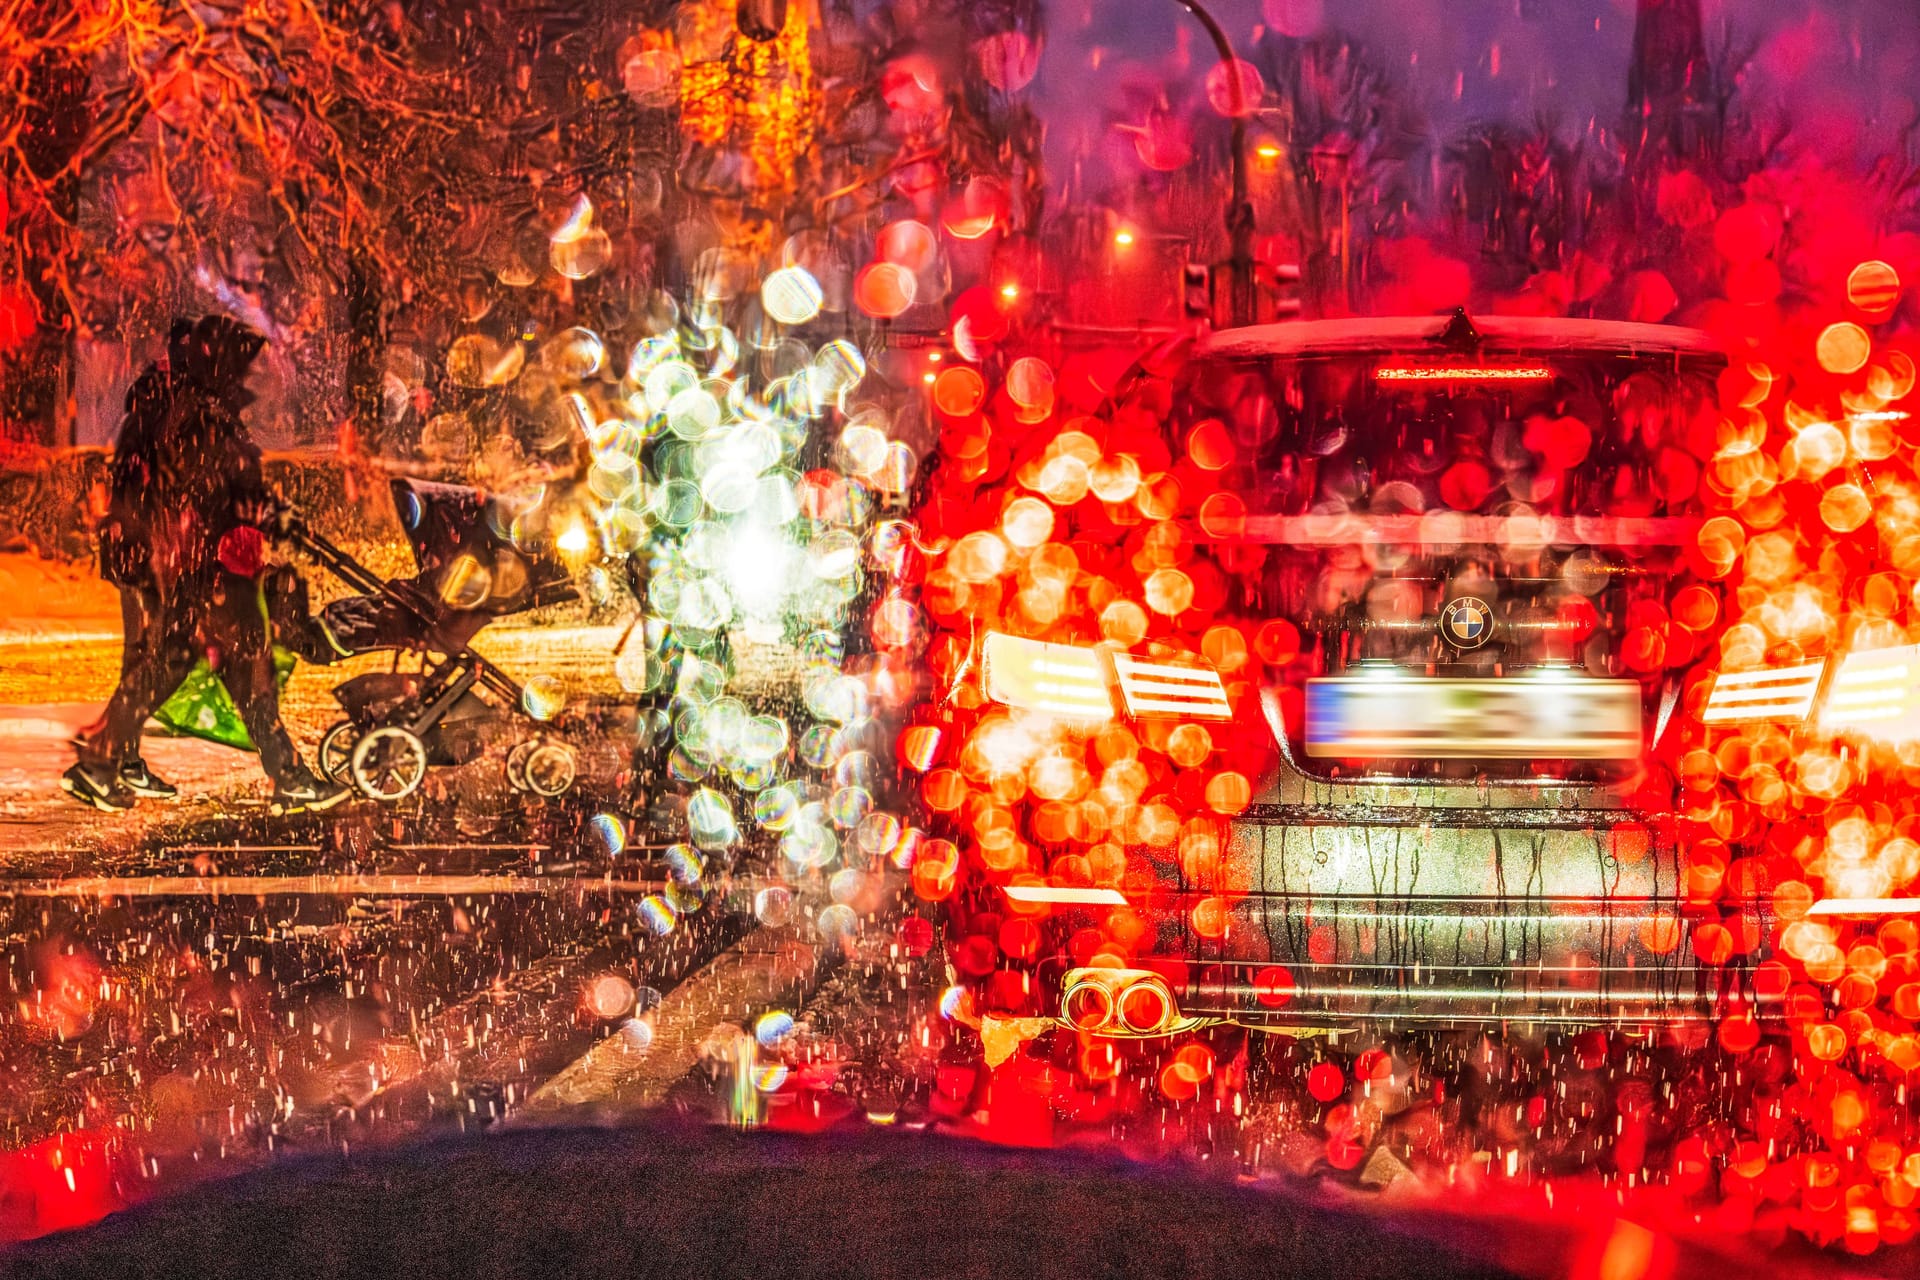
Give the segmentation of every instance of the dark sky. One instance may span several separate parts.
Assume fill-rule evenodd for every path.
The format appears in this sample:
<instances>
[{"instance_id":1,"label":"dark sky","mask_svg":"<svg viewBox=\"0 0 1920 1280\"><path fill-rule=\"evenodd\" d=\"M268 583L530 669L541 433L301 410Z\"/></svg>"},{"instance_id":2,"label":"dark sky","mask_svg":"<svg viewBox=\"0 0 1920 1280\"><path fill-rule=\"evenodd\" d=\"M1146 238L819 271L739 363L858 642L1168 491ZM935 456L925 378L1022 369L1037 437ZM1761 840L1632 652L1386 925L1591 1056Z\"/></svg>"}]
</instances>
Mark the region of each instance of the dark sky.
<instances>
[{"instance_id":1,"label":"dark sky","mask_svg":"<svg viewBox=\"0 0 1920 1280\"><path fill-rule=\"evenodd\" d=\"M1528 119L1545 112L1570 132L1597 118L1612 125L1622 107L1635 13L1635 0L1210 0L1229 36L1246 36L1262 21L1297 35L1334 27L1355 36L1407 79L1437 131L1446 134L1471 119ZM1770 112L1790 105L1798 132L1825 152L1851 145L1885 147L1913 117L1920 88L1920 0L1704 0L1708 46L1715 49L1730 30L1736 46L1760 45L1745 82L1749 101ZM1053 0L1048 11L1048 41L1034 90L1050 131L1048 150L1054 176L1104 128L1100 109L1117 101L1118 86L1131 72L1176 75L1196 63L1202 73L1211 59L1197 25L1173 0Z\"/></svg>"}]
</instances>

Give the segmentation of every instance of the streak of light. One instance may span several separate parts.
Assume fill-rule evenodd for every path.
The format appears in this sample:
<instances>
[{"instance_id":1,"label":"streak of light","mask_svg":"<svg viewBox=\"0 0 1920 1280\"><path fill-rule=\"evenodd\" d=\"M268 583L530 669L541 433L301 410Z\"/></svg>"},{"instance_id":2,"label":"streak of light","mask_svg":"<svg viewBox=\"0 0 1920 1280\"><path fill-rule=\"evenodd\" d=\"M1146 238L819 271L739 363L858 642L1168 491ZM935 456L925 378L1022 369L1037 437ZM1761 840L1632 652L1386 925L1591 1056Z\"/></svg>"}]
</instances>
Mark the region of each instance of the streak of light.
<instances>
[{"instance_id":1,"label":"streak of light","mask_svg":"<svg viewBox=\"0 0 1920 1280\"><path fill-rule=\"evenodd\" d=\"M78 645L120 645L122 634L116 629L92 628L53 628L0 632L0 646L36 646L59 647Z\"/></svg>"},{"instance_id":2,"label":"streak of light","mask_svg":"<svg viewBox=\"0 0 1920 1280\"><path fill-rule=\"evenodd\" d=\"M183 844L170 847L170 851L183 854L207 853L211 854L300 852L307 853L318 853L321 847L313 844L236 844Z\"/></svg>"},{"instance_id":3,"label":"streak of light","mask_svg":"<svg viewBox=\"0 0 1920 1280\"><path fill-rule=\"evenodd\" d=\"M554 894L584 890L648 893L664 890L665 881L488 875L378 875L314 874L310 875L245 875L124 877L100 876L22 882L11 886L0 881L0 897L89 899L254 896L439 896L505 894Z\"/></svg>"},{"instance_id":4,"label":"streak of light","mask_svg":"<svg viewBox=\"0 0 1920 1280\"><path fill-rule=\"evenodd\" d=\"M551 850L551 846L539 844L502 843L409 843L387 846L397 851L473 851L542 852ZM629 848L654 847L665 849L669 845L649 846L630 845Z\"/></svg>"},{"instance_id":5,"label":"streak of light","mask_svg":"<svg viewBox=\"0 0 1920 1280\"><path fill-rule=\"evenodd\" d=\"M1114 889L1035 885L1003 885L1003 892L1013 901L1062 905L1094 905L1125 906L1127 899L1118 891Z\"/></svg>"},{"instance_id":6,"label":"streak of light","mask_svg":"<svg viewBox=\"0 0 1920 1280\"><path fill-rule=\"evenodd\" d=\"M1888 741L1910 740L1920 728L1920 683L1914 676L1920 669L1920 645L1853 651L1843 659L1835 675L1819 718L1822 729L1859 732Z\"/></svg>"},{"instance_id":7,"label":"streak of light","mask_svg":"<svg viewBox=\"0 0 1920 1280\"><path fill-rule=\"evenodd\" d=\"M1920 913L1920 898L1828 898L1815 902L1808 910L1808 915L1880 915Z\"/></svg>"},{"instance_id":8,"label":"streak of light","mask_svg":"<svg viewBox=\"0 0 1920 1280\"><path fill-rule=\"evenodd\" d=\"M988 697L1004 704L1074 717L1102 720L1112 718L1112 703L1097 649L1041 642L995 632L989 633L982 647Z\"/></svg>"}]
</instances>

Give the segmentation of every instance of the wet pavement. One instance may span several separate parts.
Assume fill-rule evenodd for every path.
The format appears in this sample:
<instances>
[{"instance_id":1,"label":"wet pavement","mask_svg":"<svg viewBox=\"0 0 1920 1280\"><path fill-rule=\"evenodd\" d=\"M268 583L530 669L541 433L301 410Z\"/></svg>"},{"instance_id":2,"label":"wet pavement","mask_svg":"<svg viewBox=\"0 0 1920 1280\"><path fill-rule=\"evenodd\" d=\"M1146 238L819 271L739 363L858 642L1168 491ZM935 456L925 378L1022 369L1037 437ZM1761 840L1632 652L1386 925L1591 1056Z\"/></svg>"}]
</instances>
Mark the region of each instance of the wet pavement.
<instances>
[{"instance_id":1,"label":"wet pavement","mask_svg":"<svg viewBox=\"0 0 1920 1280\"><path fill-rule=\"evenodd\" d=\"M553 802L513 791L497 757L436 771L418 796L391 810L360 799L327 814L270 818L254 757L203 741L148 733L144 756L182 795L114 816L92 812L57 790L73 733L92 718L117 674L118 639L83 613L57 628L3 628L6 706L0 706L0 964L11 999L0 1013L0 1144L17 1164L95 1144L111 1154L116 1190L91 1212L276 1152L377 1145L426 1132L488 1126L515 1112L600 1044L648 1040L641 1053L663 1092L695 1062L713 1020L749 1016L742 975L713 961L749 935L783 959L784 991L803 994L815 971L811 949L795 957L794 929L762 929L749 909L760 866L751 852L707 883L697 910L662 915L666 841L639 835L676 826L641 765L595 739L582 749L577 793ZM490 633L486 652L515 675L550 674L575 699L617 698L611 655L621 629L588 625ZM326 670L300 669L282 704L295 739L308 751L336 714L328 690L370 659ZM79 1221L53 1200L86 1199L82 1184L17 1204L24 1180L8 1177L0 1240ZM617 848L594 818L609 810L623 815ZM687 976L708 970L693 997L675 995ZM758 668L778 679L779 654Z\"/></svg>"},{"instance_id":2,"label":"wet pavement","mask_svg":"<svg viewBox=\"0 0 1920 1280\"><path fill-rule=\"evenodd\" d=\"M1357 1205L1441 1217L1470 1190L1478 1229L1500 1214L1531 1223L1494 1232L1503 1263L1521 1273L1556 1274L1607 1241L1563 1238L1553 1208L1581 1197L1596 1222L1623 1202L1590 1180L1613 1139L1606 1080L1628 1077L1649 1096L1698 1100L1700 1046L1652 1039L1594 1047L1563 1036L1445 1033L1329 1042L1222 1030L1177 1048L1206 1058L1193 1099L1163 1096L1176 1047L1043 1037L1044 1020L982 1014L960 999L953 947L922 918L893 910L900 884L877 884L861 904L875 924L826 946L806 928L806 902L773 924L756 919L755 892L771 883L765 848L749 848L666 933L645 907L673 882L663 836L685 822L616 755L588 761L579 798L547 803L512 791L497 758L436 772L422 795L395 810L358 802L328 815L270 819L251 757L194 740L149 736L147 758L184 796L113 817L91 814L53 789L72 735L113 679L113 640L55 634L12 639L8 690L58 699L0 709L0 959L14 1003L0 1014L0 1145L14 1169L0 1203L0 1239L37 1235L285 1154L380 1151L449 1134L587 1118L626 1122L659 1109L709 1122L842 1138L871 1128L928 1131L1008 1145L1088 1148ZM488 652L517 675L557 671L580 697L612 696L612 628L490 631ZM1783 1229L1669 1197L1653 1248L1782 1264ZM334 671L297 673L284 701L296 738L309 747L331 720ZM777 697L783 658L770 652L742 667ZM595 818L612 809L625 817L618 850ZM1537 1269L1521 1242L1550 1240L1554 1262ZM1338 1092L1312 1093L1320 1069L1336 1069ZM1094 1083L1059 1089L1074 1070Z\"/></svg>"}]
</instances>

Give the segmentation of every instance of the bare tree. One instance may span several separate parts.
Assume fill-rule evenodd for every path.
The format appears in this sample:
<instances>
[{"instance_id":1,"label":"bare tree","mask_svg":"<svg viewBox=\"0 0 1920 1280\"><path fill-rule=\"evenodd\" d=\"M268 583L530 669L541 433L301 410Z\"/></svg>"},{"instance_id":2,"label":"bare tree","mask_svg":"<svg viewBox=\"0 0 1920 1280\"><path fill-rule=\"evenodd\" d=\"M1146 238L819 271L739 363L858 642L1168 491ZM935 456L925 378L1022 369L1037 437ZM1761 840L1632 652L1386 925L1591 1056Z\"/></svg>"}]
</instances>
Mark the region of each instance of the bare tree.
<instances>
[{"instance_id":1,"label":"bare tree","mask_svg":"<svg viewBox=\"0 0 1920 1280\"><path fill-rule=\"evenodd\" d=\"M1551 121L1542 118L1529 129L1499 124L1478 124L1447 146L1444 203L1458 230L1478 251L1486 284L1500 290L1517 288L1536 272L1559 269L1583 237L1590 178L1585 147L1558 137Z\"/></svg>"},{"instance_id":2,"label":"bare tree","mask_svg":"<svg viewBox=\"0 0 1920 1280\"><path fill-rule=\"evenodd\" d=\"M386 7L371 0L211 0L165 4L152 0L5 0L0 3L0 98L14 105L0 120L0 175L9 198L7 256L0 264L0 284L32 299L33 332L3 357L9 432L49 441L60 417L72 340L109 325L126 325L142 294L176 293L158 278L183 272L204 291L263 302L258 289L276 265L337 279L338 250L369 235L379 201L366 138L352 129L354 101L396 115L410 104L411 77L394 53ZM261 226L266 254L235 240L240 220Z\"/></svg>"},{"instance_id":3,"label":"bare tree","mask_svg":"<svg viewBox=\"0 0 1920 1280\"><path fill-rule=\"evenodd\" d=\"M1402 84L1357 41L1338 32L1297 40L1270 33L1255 44L1250 55L1267 82L1269 107L1263 114L1284 155L1284 170L1265 215L1270 222L1292 229L1301 243L1303 281L1310 300L1341 311L1354 304L1365 281L1368 245L1372 240L1406 233L1431 196L1431 136L1426 122Z\"/></svg>"},{"instance_id":4,"label":"bare tree","mask_svg":"<svg viewBox=\"0 0 1920 1280\"><path fill-rule=\"evenodd\" d=\"M75 336L163 326L165 309L197 295L308 337L345 325L345 351L321 337L313 358L347 367L361 429L376 431L384 329L393 308L422 291L449 298L482 255L460 240L462 226L504 242L548 211L555 192L590 188L617 212L637 164L665 167L672 113L628 99L606 54L634 9L588 0L503 5L497 0L461 0L409 15L401 5L365 0L0 0L0 99L15 105L0 117L0 170L10 206L0 286L31 300L32 333L3 357L8 429L44 441L53 439Z\"/></svg>"}]
</instances>

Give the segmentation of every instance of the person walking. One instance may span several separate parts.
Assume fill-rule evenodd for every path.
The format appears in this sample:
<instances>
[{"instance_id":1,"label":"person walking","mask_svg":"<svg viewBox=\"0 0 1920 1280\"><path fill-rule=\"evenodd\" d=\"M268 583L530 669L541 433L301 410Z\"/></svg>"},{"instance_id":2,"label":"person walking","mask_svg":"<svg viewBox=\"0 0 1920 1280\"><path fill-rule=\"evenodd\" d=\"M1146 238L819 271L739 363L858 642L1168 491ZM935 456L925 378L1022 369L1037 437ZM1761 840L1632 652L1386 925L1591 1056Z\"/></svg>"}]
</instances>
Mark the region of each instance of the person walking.
<instances>
[{"instance_id":1,"label":"person walking","mask_svg":"<svg viewBox=\"0 0 1920 1280\"><path fill-rule=\"evenodd\" d=\"M125 636L120 680L98 722L77 740L78 760L62 777L62 787L79 800L111 813L126 809L138 795L167 796L175 790L144 766L138 738L146 720L204 657L232 696L274 787L274 812L329 808L350 796L345 787L318 779L302 762L280 718L266 592L268 539L284 512L265 487L259 450L242 422L248 369L266 343L260 334L229 317L213 316L171 330L166 368L151 367L136 381L110 471L109 514L102 528L101 571L121 592Z\"/></svg>"},{"instance_id":2,"label":"person walking","mask_svg":"<svg viewBox=\"0 0 1920 1280\"><path fill-rule=\"evenodd\" d=\"M166 356L147 367L130 387L108 474L109 506L99 531L99 568L103 579L117 588L123 631L120 685L139 678L156 661L152 649L157 638L151 625L159 617L160 601L148 558L143 493L146 478L158 463L158 443L163 437L176 390L175 370L184 369L194 325L185 319L175 321L169 335ZM104 770L88 770L86 793L99 807L117 809L131 803L132 797L172 799L178 790L151 770L139 753L137 741L118 747L109 777ZM74 740L83 757L108 732L105 714ZM71 780L62 780L67 791L76 792Z\"/></svg>"}]
</instances>

